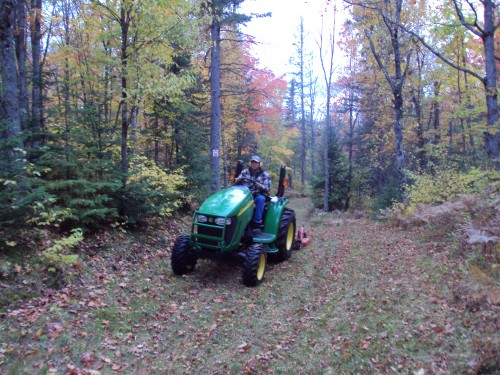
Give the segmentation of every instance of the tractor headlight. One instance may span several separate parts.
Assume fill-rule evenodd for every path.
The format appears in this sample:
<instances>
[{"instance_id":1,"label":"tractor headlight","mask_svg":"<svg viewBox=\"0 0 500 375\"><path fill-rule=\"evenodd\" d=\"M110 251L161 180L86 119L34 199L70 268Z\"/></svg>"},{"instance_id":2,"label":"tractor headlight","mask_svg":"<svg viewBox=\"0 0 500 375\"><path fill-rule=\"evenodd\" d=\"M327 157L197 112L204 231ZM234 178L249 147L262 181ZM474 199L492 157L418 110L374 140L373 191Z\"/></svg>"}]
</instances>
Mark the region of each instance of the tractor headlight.
<instances>
[{"instance_id":1,"label":"tractor headlight","mask_svg":"<svg viewBox=\"0 0 500 375\"><path fill-rule=\"evenodd\" d=\"M222 226L225 224L227 225L231 225L232 221L231 218L230 218L219 217L214 220L215 224Z\"/></svg>"},{"instance_id":2,"label":"tractor headlight","mask_svg":"<svg viewBox=\"0 0 500 375\"><path fill-rule=\"evenodd\" d=\"M197 222L202 223L206 223L208 219L207 220L207 216L203 215L197 215L196 220Z\"/></svg>"}]
</instances>

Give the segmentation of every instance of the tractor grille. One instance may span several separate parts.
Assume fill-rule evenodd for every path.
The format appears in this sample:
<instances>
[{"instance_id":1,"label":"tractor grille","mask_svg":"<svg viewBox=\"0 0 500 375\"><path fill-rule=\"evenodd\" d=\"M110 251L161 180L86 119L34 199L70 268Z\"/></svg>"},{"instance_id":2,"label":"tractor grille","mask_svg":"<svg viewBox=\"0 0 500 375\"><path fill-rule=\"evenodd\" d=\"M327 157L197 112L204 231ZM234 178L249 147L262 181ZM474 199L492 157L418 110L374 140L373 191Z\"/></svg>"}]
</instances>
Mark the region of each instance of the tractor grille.
<instances>
[{"instance_id":1,"label":"tractor grille","mask_svg":"<svg viewBox=\"0 0 500 375\"><path fill-rule=\"evenodd\" d=\"M222 238L222 235L223 229L221 228L206 227L204 226L198 225L198 234L206 235L215 237L220 238ZM199 237L198 242L202 244L214 246L220 246L220 242L219 240L215 240L204 238L200 238Z\"/></svg>"},{"instance_id":2,"label":"tractor grille","mask_svg":"<svg viewBox=\"0 0 500 375\"><path fill-rule=\"evenodd\" d=\"M194 233L195 233L196 242L202 245L218 248L222 246L222 242L223 240L226 247L231 241L236 227L236 220L234 217L230 225L221 226L217 226L213 224L194 223L195 229Z\"/></svg>"}]
</instances>

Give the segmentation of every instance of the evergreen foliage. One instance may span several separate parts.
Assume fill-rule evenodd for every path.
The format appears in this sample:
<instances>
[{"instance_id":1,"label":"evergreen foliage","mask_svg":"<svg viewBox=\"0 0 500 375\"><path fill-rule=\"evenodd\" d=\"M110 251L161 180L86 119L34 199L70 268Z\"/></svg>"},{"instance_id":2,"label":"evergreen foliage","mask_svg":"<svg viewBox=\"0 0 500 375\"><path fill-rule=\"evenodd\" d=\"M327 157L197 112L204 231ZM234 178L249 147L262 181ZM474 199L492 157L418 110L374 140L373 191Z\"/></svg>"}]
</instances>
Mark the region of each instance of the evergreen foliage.
<instances>
[{"instance_id":1,"label":"evergreen foliage","mask_svg":"<svg viewBox=\"0 0 500 375\"><path fill-rule=\"evenodd\" d=\"M55 198L43 189L39 182L41 174L40 169L34 164L27 161L26 156L27 152L20 149L14 150L13 145L19 144L19 139L15 140L4 137L0 137L0 230L11 228L18 228L25 225L29 222L40 219L41 211L45 210L46 205L50 204ZM22 170L19 172L16 168L12 168L12 164L22 165ZM53 212L52 215L47 214L52 220L56 216Z\"/></svg>"},{"instance_id":2,"label":"evergreen foliage","mask_svg":"<svg viewBox=\"0 0 500 375\"><path fill-rule=\"evenodd\" d=\"M95 108L83 107L82 109L73 111L73 118L70 125L63 122L59 132L52 133L48 143L39 151L38 164L45 171L39 182L41 187L54 198L48 208L64 213L63 228L85 227L90 228L96 228L105 223L117 219L117 206L116 197L120 184L117 163L113 160L116 153L115 143L110 136L110 131L105 126L100 124L97 118Z\"/></svg>"},{"instance_id":3,"label":"evergreen foliage","mask_svg":"<svg viewBox=\"0 0 500 375\"><path fill-rule=\"evenodd\" d=\"M389 175L388 179L384 182L382 186L382 190L374 198L373 203L371 208L374 214L378 214L382 210L391 207L396 203L401 201L401 191L400 191L397 177L393 175Z\"/></svg>"},{"instance_id":4,"label":"evergreen foliage","mask_svg":"<svg viewBox=\"0 0 500 375\"><path fill-rule=\"evenodd\" d=\"M348 192L347 179L348 168L346 158L338 139L337 133L333 128L329 132L328 154L330 177L328 182L329 188L329 197L328 195L329 208L331 211L336 210L343 210L348 199L347 190ZM316 207L321 208L323 207L323 194L325 183L325 178L321 175L315 178L315 183L313 189L313 201ZM320 170L323 168L322 162Z\"/></svg>"}]
</instances>

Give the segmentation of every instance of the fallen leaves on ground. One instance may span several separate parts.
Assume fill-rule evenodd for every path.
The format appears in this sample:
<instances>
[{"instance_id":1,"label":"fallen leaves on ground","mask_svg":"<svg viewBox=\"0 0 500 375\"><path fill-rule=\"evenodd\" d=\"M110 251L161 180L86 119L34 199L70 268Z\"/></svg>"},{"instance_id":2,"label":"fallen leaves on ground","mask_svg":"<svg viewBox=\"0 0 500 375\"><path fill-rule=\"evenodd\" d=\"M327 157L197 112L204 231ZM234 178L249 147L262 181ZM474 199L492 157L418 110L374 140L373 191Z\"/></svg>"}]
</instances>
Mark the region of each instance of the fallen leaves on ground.
<instances>
[{"instance_id":1,"label":"fallen leaves on ground","mask_svg":"<svg viewBox=\"0 0 500 375\"><path fill-rule=\"evenodd\" d=\"M494 352L499 349L497 292L484 293L482 300L473 300L474 291L460 289L460 285L470 285L465 258L455 256L446 238L442 243L428 243L422 228L401 231L379 222L320 214L310 217L298 215L299 226L306 220L306 230L312 241L307 247L294 253L289 262L269 264L264 283L259 288L247 288L242 285L240 271L234 263L199 261L195 272L183 278L172 275L169 257L172 243L181 232L181 226L172 224L147 228L146 232L111 235L104 232L81 246L89 252L68 283L59 290L44 290L42 296L8 308L0 316L0 370L27 372L34 369L48 373L90 374L107 373L196 373L200 374L345 373L452 373L471 372L494 366Z\"/></svg>"}]
</instances>

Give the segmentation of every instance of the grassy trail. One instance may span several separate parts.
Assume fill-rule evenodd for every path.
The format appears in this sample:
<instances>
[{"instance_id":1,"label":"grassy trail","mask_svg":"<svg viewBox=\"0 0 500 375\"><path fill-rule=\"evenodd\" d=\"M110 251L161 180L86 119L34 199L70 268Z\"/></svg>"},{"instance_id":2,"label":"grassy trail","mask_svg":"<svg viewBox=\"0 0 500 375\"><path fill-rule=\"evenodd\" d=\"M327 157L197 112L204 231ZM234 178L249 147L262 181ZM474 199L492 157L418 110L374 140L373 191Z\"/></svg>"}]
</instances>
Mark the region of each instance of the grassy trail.
<instances>
[{"instance_id":1,"label":"grassy trail","mask_svg":"<svg viewBox=\"0 0 500 375\"><path fill-rule=\"evenodd\" d=\"M312 212L309 200L296 197L289 205L296 210L298 226L304 224L313 241L308 247L294 253L288 262L269 265L264 283L256 288L246 288L241 283L240 271L234 264L199 261L195 272L185 277L175 277L170 270L169 259L174 230L166 231L150 230L135 236L123 235L105 239L107 249L89 257L75 282L58 291L49 291L42 297L6 310L0 317L0 373L13 374L53 373L64 374L324 374L378 373L453 374L493 369L499 339L495 307L485 304L476 306L460 299L460 286L467 276L464 263L451 257L446 242L426 241L423 233L415 231L408 232L363 219L352 219Z\"/></svg>"}]
</instances>

